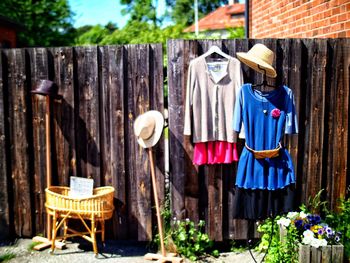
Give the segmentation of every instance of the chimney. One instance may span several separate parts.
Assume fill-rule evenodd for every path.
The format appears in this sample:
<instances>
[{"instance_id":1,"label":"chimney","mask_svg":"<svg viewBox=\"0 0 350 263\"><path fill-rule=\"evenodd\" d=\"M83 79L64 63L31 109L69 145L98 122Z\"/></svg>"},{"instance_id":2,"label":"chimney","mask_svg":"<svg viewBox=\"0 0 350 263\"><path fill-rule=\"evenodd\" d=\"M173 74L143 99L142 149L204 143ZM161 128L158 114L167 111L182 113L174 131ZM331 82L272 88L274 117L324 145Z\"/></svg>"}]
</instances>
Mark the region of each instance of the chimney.
<instances>
[{"instance_id":1,"label":"chimney","mask_svg":"<svg viewBox=\"0 0 350 263\"><path fill-rule=\"evenodd\" d=\"M239 3L239 0L229 0L228 4L231 5L238 3Z\"/></svg>"}]
</instances>

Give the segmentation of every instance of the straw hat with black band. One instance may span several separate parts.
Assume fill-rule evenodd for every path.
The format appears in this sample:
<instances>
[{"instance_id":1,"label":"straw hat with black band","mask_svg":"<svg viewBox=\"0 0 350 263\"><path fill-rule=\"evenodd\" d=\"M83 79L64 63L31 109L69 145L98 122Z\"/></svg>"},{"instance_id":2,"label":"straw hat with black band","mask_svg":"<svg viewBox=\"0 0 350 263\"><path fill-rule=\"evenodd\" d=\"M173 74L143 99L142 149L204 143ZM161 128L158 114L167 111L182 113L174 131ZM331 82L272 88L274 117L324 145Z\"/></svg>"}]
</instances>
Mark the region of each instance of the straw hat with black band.
<instances>
[{"instance_id":1,"label":"straw hat with black band","mask_svg":"<svg viewBox=\"0 0 350 263\"><path fill-rule=\"evenodd\" d=\"M274 52L265 46L265 45L258 43L253 46L248 52L237 52L236 54L239 60L256 71L261 73L265 73L264 70L265 70L268 77L274 78L278 75L277 74L275 70L272 66L274 58Z\"/></svg>"},{"instance_id":2,"label":"straw hat with black band","mask_svg":"<svg viewBox=\"0 0 350 263\"><path fill-rule=\"evenodd\" d=\"M149 148L154 146L159 140L161 136L164 126L164 117L160 112L153 110L145 112L137 117L134 123L134 132L137 137L138 144L145 148Z\"/></svg>"}]
</instances>

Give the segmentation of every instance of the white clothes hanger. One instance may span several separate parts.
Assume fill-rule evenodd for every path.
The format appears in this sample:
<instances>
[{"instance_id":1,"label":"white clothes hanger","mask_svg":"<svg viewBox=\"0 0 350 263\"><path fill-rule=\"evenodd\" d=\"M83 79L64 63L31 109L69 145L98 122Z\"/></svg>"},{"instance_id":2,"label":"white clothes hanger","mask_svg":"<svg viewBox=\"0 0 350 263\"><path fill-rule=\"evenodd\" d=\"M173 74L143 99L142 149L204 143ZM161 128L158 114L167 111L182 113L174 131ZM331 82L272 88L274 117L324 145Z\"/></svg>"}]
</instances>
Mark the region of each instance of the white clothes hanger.
<instances>
[{"instance_id":1,"label":"white clothes hanger","mask_svg":"<svg viewBox=\"0 0 350 263\"><path fill-rule=\"evenodd\" d=\"M221 56L227 59L230 59L231 57L231 56L223 52L218 46L214 45L212 46L211 46L207 52L202 55L205 57L207 57L213 54L214 53L216 53Z\"/></svg>"}]
</instances>

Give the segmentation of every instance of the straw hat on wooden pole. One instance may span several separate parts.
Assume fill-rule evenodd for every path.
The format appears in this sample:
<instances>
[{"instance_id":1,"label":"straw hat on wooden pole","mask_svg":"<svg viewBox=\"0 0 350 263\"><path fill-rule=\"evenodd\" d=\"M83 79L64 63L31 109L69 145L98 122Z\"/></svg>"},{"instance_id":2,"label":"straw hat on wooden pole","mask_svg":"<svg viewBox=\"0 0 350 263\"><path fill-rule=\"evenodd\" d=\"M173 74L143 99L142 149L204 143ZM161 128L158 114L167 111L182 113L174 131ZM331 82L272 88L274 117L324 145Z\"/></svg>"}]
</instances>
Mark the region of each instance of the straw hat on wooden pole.
<instances>
[{"instance_id":1,"label":"straw hat on wooden pole","mask_svg":"<svg viewBox=\"0 0 350 263\"><path fill-rule=\"evenodd\" d=\"M175 254L167 255L164 244L163 230L162 221L158 199L157 180L156 182L154 163L153 159L152 148L159 140L161 136L164 126L164 119L162 114L157 111L151 110L137 117L134 124L134 132L137 137L137 141L141 147L146 148L148 151L150 166L153 191L155 202L156 212L157 218L158 228L160 239L161 251L161 255L157 254L149 253L143 257L147 260L157 260L160 262L172 262L177 263L182 262L182 258L175 257Z\"/></svg>"}]
</instances>

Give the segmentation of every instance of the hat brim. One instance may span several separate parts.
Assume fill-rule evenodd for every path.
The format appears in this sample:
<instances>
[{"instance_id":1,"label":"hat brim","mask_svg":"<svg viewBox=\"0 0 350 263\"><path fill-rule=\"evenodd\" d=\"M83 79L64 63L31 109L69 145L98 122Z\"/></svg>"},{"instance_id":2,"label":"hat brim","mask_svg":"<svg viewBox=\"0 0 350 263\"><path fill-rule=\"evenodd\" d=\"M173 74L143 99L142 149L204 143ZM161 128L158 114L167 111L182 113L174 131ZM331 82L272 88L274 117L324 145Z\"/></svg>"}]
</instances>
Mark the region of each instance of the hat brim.
<instances>
[{"instance_id":1,"label":"hat brim","mask_svg":"<svg viewBox=\"0 0 350 263\"><path fill-rule=\"evenodd\" d=\"M48 92L37 90L32 90L31 92L32 94L36 94L46 96L55 97L59 96L55 93Z\"/></svg>"},{"instance_id":2,"label":"hat brim","mask_svg":"<svg viewBox=\"0 0 350 263\"><path fill-rule=\"evenodd\" d=\"M145 148L149 148L154 146L159 140L162 134L164 126L164 118L162 114L159 111L151 110L137 117L134 123L134 130L135 132L135 128L140 120L140 118L147 115L151 115L155 120L155 129L151 137L147 139L137 138L137 141L141 147Z\"/></svg>"},{"instance_id":3,"label":"hat brim","mask_svg":"<svg viewBox=\"0 0 350 263\"><path fill-rule=\"evenodd\" d=\"M276 78L277 74L275 70L272 66L260 59L252 56L247 53L243 52L237 52L236 54L239 60L241 61L248 66L256 71L261 73L265 73L264 70L260 69L262 68L266 70L266 74L267 76L272 78ZM259 64L260 68L258 66Z\"/></svg>"}]
</instances>

